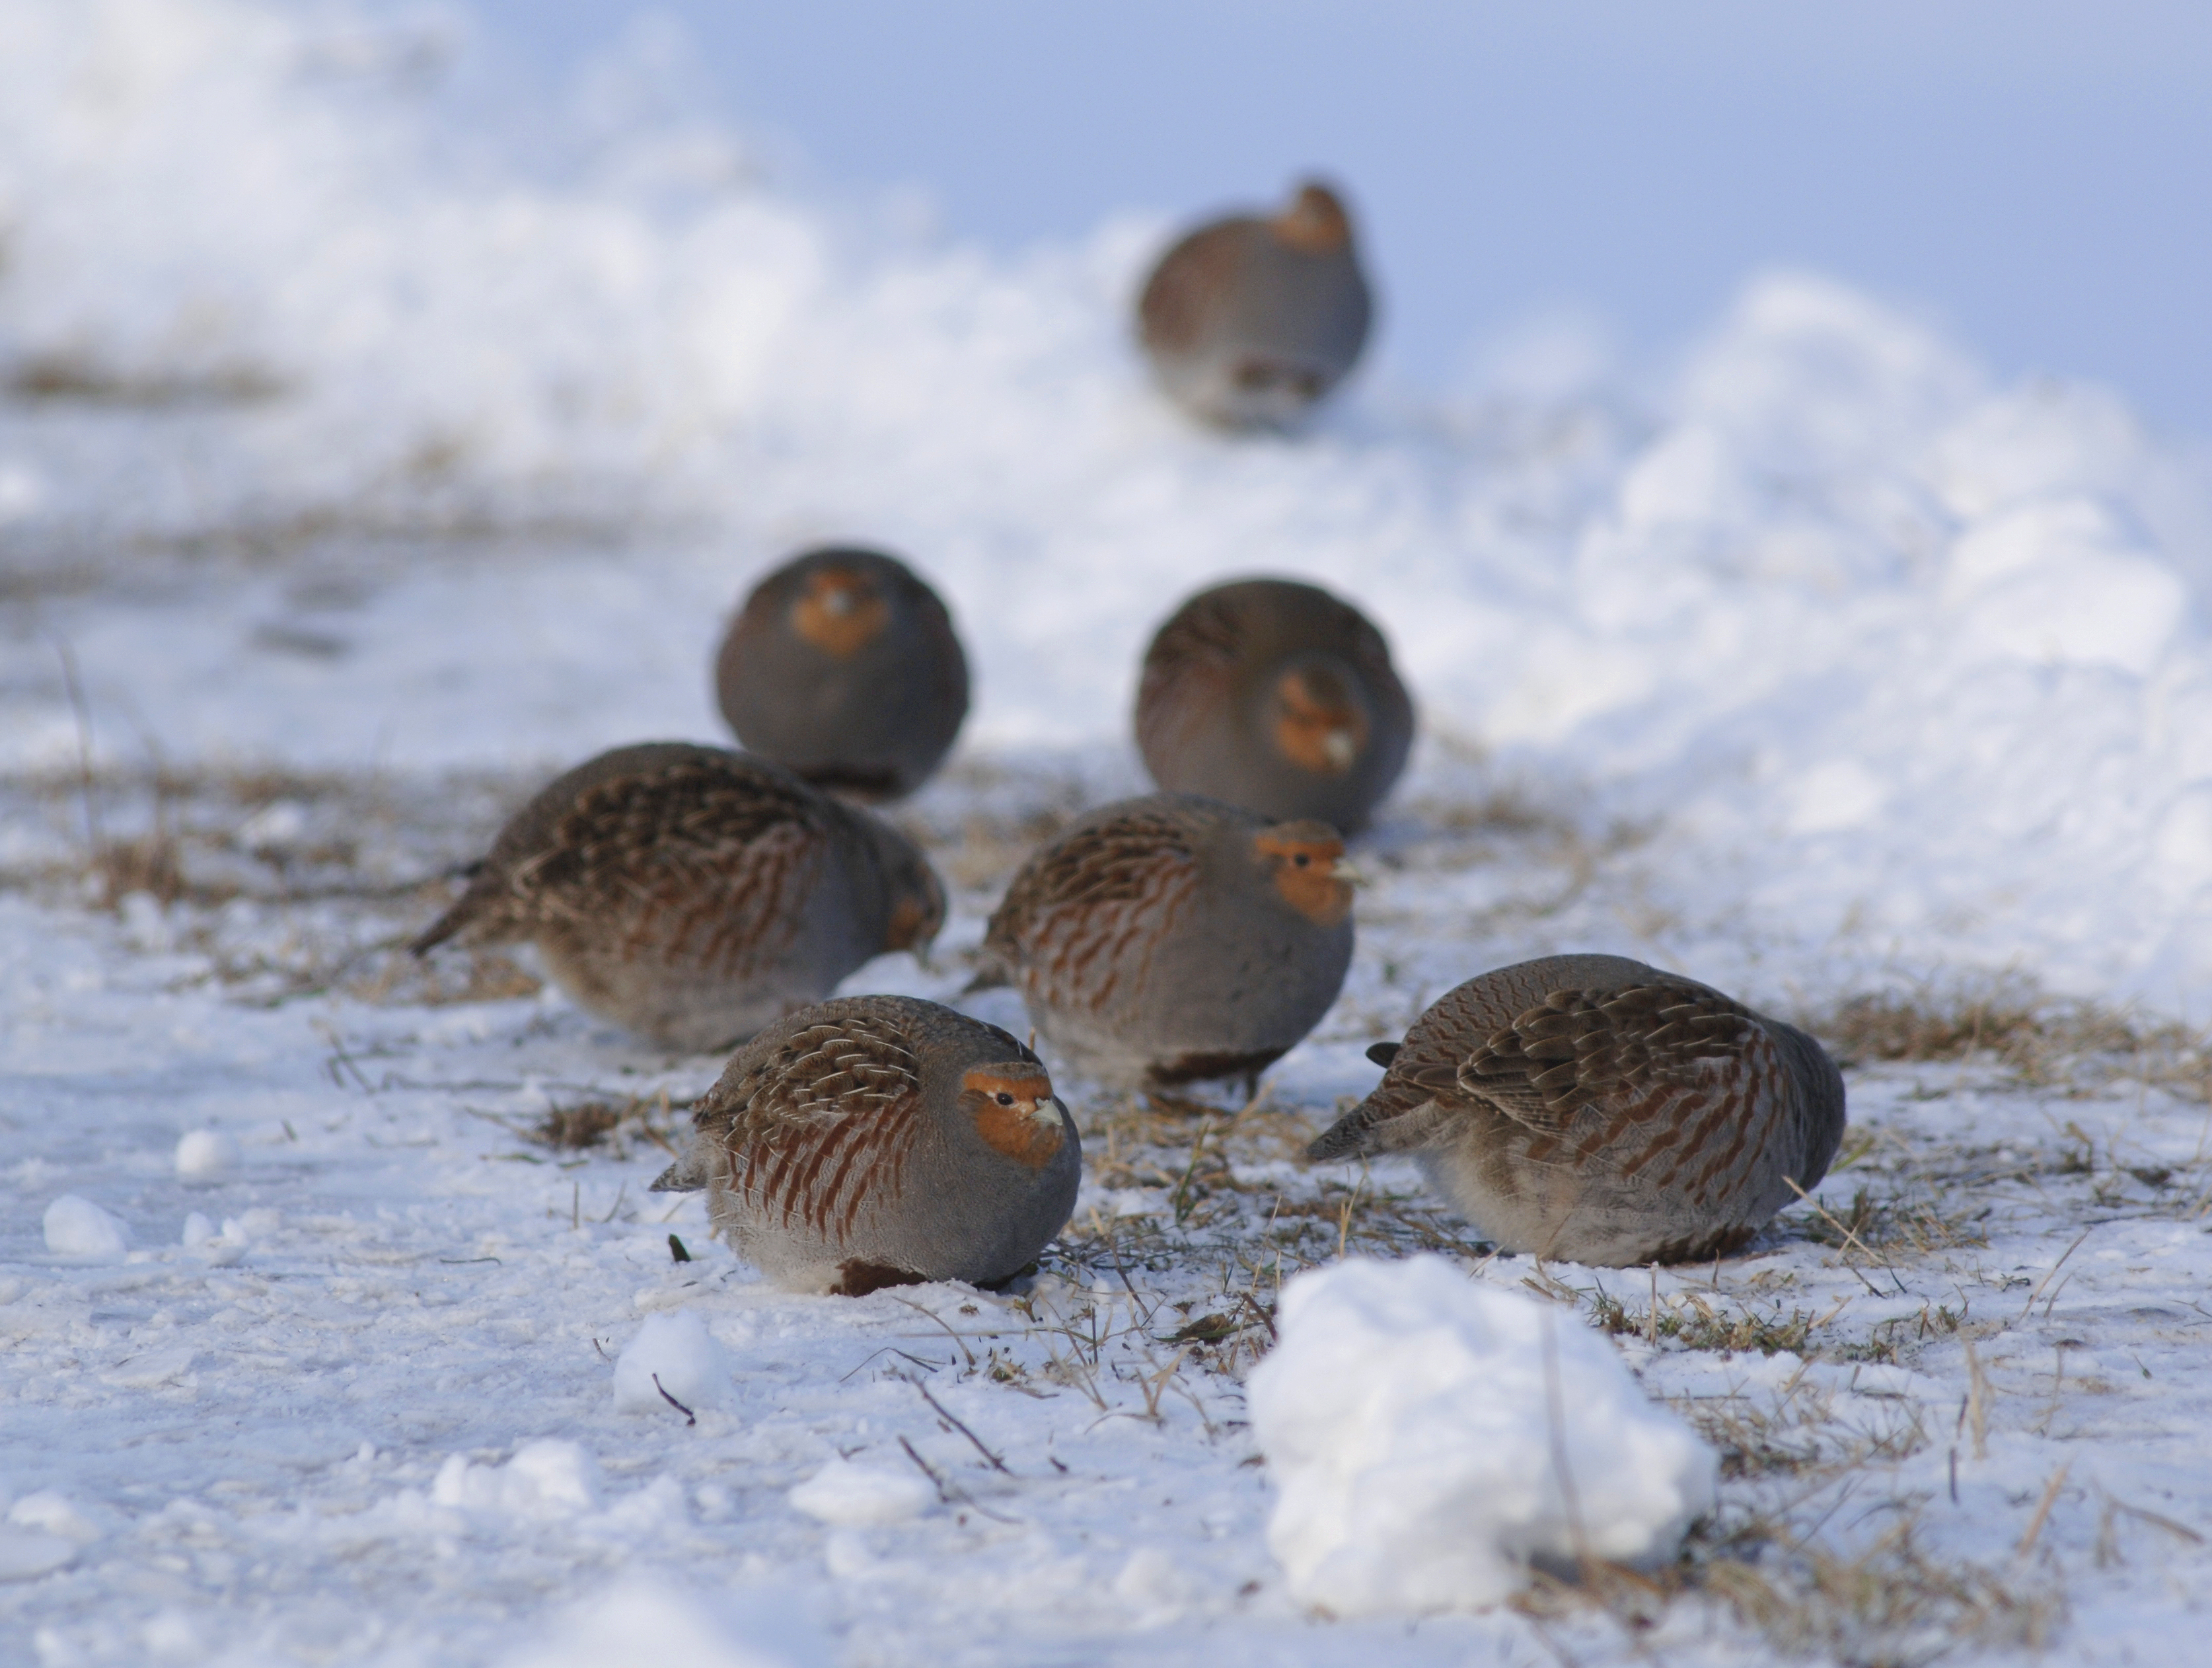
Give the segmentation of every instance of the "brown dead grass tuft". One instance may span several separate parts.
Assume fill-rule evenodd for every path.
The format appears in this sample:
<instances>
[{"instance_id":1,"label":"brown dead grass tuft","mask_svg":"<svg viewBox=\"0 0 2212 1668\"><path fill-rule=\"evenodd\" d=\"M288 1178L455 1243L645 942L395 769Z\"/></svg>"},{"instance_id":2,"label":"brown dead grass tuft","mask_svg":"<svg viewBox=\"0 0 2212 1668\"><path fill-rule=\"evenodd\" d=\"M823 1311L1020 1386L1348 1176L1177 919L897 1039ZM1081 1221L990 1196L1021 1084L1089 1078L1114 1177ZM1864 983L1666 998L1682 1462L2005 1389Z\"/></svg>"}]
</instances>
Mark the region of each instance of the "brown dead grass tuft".
<instances>
[{"instance_id":1,"label":"brown dead grass tuft","mask_svg":"<svg viewBox=\"0 0 2212 1668\"><path fill-rule=\"evenodd\" d=\"M1917 1668L1962 1650L2041 1651L2064 1617L2063 1598L2047 1580L2027 1581L2017 1574L1929 1555L1917 1543L1915 1519L1907 1516L1856 1556L1839 1556L1808 1542L1789 1539L1774 1525L1754 1525L1730 1537L1730 1545L1752 1555L1694 1559L1688 1584L1717 1598L1784 1656L1830 1659L1851 1668Z\"/></svg>"},{"instance_id":2,"label":"brown dead grass tuft","mask_svg":"<svg viewBox=\"0 0 2212 1668\"><path fill-rule=\"evenodd\" d=\"M1855 995L1807 1022L1847 1067L1875 1062L1993 1062L2031 1085L2058 1085L2082 1076L2129 1075L2203 1100L2212 1081L2212 1042L2202 1030L2172 1021L2154 1021L2095 1002L2052 996L2025 977L2002 977L1946 989L1928 985Z\"/></svg>"}]
</instances>

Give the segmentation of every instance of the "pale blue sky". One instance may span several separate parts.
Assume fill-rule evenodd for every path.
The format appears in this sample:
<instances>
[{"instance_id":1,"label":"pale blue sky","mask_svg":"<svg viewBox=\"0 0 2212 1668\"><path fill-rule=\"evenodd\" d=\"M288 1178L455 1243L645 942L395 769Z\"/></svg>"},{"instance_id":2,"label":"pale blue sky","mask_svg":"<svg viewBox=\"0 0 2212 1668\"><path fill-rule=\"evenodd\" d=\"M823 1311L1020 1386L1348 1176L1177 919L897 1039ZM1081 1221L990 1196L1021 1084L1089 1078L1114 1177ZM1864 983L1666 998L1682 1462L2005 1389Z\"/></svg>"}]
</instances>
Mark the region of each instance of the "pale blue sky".
<instances>
[{"instance_id":1,"label":"pale blue sky","mask_svg":"<svg viewBox=\"0 0 2212 1668\"><path fill-rule=\"evenodd\" d=\"M1477 345L1537 314L1577 307L1607 320L1635 357L1665 353L1711 320L1747 272L1777 263L1814 265L1925 312L2007 374L2045 370L2117 385L2155 423L2212 435L2212 6L2197 0L1550 0L1546 3L1427 5L1409 0L1118 0L1109 7L1026 0L812 0L797 6L757 0L464 0L495 81L550 97L644 13L676 20L688 35L693 95L803 165L812 186L858 192L919 185L935 200L945 231L1002 248L1080 235L1117 209L1189 210L1273 197L1297 170L1322 166L1352 187L1386 295L1384 352L1401 375L1438 384L1460 376Z\"/></svg>"}]
</instances>

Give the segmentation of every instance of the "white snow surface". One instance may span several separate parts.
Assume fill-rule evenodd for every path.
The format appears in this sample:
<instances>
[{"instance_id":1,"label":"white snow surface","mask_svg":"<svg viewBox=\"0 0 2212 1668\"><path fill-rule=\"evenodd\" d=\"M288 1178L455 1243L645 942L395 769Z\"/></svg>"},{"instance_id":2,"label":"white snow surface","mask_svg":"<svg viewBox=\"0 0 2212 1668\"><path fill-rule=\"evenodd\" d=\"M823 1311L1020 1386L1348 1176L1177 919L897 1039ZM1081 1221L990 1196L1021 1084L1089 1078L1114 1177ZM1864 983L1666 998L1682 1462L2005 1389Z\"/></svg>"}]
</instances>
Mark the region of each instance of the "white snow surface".
<instances>
[{"instance_id":1,"label":"white snow surface","mask_svg":"<svg viewBox=\"0 0 2212 1668\"><path fill-rule=\"evenodd\" d=\"M1312 1168L1299 1147L1376 1079L1361 1051L1473 972L1564 948L1640 954L1781 1010L1993 975L2156 1014L2201 1015L2212 951L2212 464L2094 387L1996 383L1937 328L1814 273L1754 274L1674 366L1586 380L1583 393L1422 392L1376 370L1303 435L1242 441L1194 431L1152 395L1126 340L1129 296L1176 204L1003 262L870 207L812 200L714 124L657 116L620 63L582 90L559 156L514 155L438 89L456 13L392 26L232 0L0 0L0 1661L439 1665L647 1659L847 1665L1536 1663L2188 1659L2212 1562L2204 1069L1855 1063L1850 1141L1813 1202L1713 1267L1622 1274L1487 1256L1402 1165ZM884 958L845 988L913 991L1020 1026L1004 993L959 995L997 888L1041 830L1142 782L1125 729L1142 643L1183 592L1232 572L1304 575L1352 596L1389 630L1424 716L1413 771L1364 844L1357 953L1342 1001L1249 1108L1144 1116L1071 1079L1088 1170L1077 1216L1034 1278L1002 1294L932 1285L844 1300L777 1292L709 1237L700 1204L647 1194L684 1110L724 1063L641 1048L496 959L417 968L392 953L532 786L601 747L659 735L720 739L706 669L727 610L766 565L828 537L886 542L942 585L970 648L977 706L951 767L900 813L948 876L953 909L932 967ZM1578 1608L1323 1619L1267 1543L1286 1481L1254 1441L1245 1375L1297 1319L1274 1300L1310 1264L1426 1249L1468 1283L1555 1301L1564 1354L1602 1346L1724 1457L1717 1505L1674 1567ZM696 1421L617 1387L647 1359L700 1368ZM802 1506L855 1470L916 1509L864 1522ZM598 1146L561 1146L544 1121L591 1105L620 1119ZM179 1163L204 1134L235 1142L234 1163ZM175 836L179 873L124 857Z\"/></svg>"},{"instance_id":2,"label":"white snow surface","mask_svg":"<svg viewBox=\"0 0 2212 1668\"><path fill-rule=\"evenodd\" d=\"M1716 1456L1677 1415L1649 1401L1612 1346L1550 1302L1474 1283L1444 1258L1427 1254L1392 1263L1355 1257L1289 1281L1278 1307L1281 1339L1247 1381L1254 1433L1281 1491L1267 1535L1297 1596L1344 1616L1484 1607L1507 1598L1525 1582L1532 1561L1569 1570L1589 1556L1634 1565L1671 1559L1686 1530L1715 1505Z\"/></svg>"}]
</instances>

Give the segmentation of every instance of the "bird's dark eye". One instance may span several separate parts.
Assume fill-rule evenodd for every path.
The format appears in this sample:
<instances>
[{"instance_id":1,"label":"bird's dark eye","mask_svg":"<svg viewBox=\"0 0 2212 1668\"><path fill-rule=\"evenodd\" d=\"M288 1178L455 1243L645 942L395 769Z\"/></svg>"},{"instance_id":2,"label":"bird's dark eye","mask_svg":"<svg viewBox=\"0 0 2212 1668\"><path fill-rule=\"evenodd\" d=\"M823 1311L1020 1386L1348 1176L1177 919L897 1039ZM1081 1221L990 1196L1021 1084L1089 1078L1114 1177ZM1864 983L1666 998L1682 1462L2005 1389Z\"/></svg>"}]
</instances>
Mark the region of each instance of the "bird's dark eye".
<instances>
[{"instance_id":1,"label":"bird's dark eye","mask_svg":"<svg viewBox=\"0 0 2212 1668\"><path fill-rule=\"evenodd\" d=\"M1310 866L1310 859L1309 854L1300 853L1294 855L1293 859L1294 866L1304 867Z\"/></svg>"},{"instance_id":2,"label":"bird's dark eye","mask_svg":"<svg viewBox=\"0 0 2212 1668\"><path fill-rule=\"evenodd\" d=\"M1014 1098L1011 1093L1001 1092L995 1096L997 1103L1003 1106L1012 1106L1014 1103Z\"/></svg>"}]
</instances>

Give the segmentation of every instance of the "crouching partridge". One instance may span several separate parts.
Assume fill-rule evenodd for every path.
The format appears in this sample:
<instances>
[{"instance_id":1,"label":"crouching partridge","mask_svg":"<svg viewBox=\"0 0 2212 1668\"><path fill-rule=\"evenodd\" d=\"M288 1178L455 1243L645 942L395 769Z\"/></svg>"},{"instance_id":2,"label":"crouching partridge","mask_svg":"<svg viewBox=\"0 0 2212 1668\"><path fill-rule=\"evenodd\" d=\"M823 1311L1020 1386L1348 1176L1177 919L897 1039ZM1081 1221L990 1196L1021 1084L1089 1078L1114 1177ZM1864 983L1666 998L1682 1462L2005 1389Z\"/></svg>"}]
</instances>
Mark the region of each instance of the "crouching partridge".
<instances>
[{"instance_id":1,"label":"crouching partridge","mask_svg":"<svg viewBox=\"0 0 2212 1668\"><path fill-rule=\"evenodd\" d=\"M1372 312L1370 295L1355 252L1350 217L1338 195L1323 184L1308 180L1285 210L1270 217L1237 215L1211 222L1186 234L1162 257L1147 280L1139 301L1139 337L1162 389L1175 403L1201 421L1235 429L1289 427L1351 372L1364 344Z\"/></svg>"},{"instance_id":2,"label":"crouching partridge","mask_svg":"<svg viewBox=\"0 0 2212 1668\"><path fill-rule=\"evenodd\" d=\"M825 1001L785 1017L739 1050L696 1109L690 1151L653 1184L657 1191L706 1188L714 1228L771 1278L794 1288L858 1296L887 1285L939 1279L989 1285L1020 1273L1068 1221L1080 1182L1080 1139L1037 1056L1002 1030L926 1000L877 995Z\"/></svg>"},{"instance_id":3,"label":"crouching partridge","mask_svg":"<svg viewBox=\"0 0 2212 1668\"><path fill-rule=\"evenodd\" d=\"M1515 965L1468 980L1437 1000L1397 1044L1376 1044L1369 1056L1387 1070L1377 1088L1309 1148L1316 1160L1407 1152L1485 1236L1504 1249L1600 1266L1705 1258L1738 1247L1825 1174L1845 1128L1845 1086L1822 1047L1802 1030L1759 1014L1706 986L1618 956L1566 955Z\"/></svg>"},{"instance_id":4,"label":"crouching partridge","mask_svg":"<svg viewBox=\"0 0 2212 1668\"><path fill-rule=\"evenodd\" d=\"M828 547L804 553L760 581L733 621L717 655L716 680L720 710L743 746L757 755L775 759L815 784L866 801L896 798L914 792L935 770L962 727L969 701L969 669L947 609L932 588L895 557L864 548Z\"/></svg>"},{"instance_id":5,"label":"crouching partridge","mask_svg":"<svg viewBox=\"0 0 2212 1668\"><path fill-rule=\"evenodd\" d=\"M813 788L776 764L726 750L673 742L616 748L555 780L507 824L461 898L410 946L418 957L449 939L477 945L533 941L551 976L580 1006L667 1046L699 1050L730 1045L793 1008L826 995L843 977L879 953L926 949L944 920L942 886L921 853L890 823Z\"/></svg>"},{"instance_id":6,"label":"crouching partridge","mask_svg":"<svg viewBox=\"0 0 2212 1668\"><path fill-rule=\"evenodd\" d=\"M1162 789L1206 794L1272 819L1319 818L1348 834L1361 829L1405 765L1414 731L1413 709L1380 632L1359 611L1320 587L1287 580L1257 578L1215 586L1188 598L1159 629L1145 654L1135 713L1136 738L1147 769Z\"/></svg>"},{"instance_id":7,"label":"crouching partridge","mask_svg":"<svg viewBox=\"0 0 2212 1668\"><path fill-rule=\"evenodd\" d=\"M1102 807L1031 857L1018 874L987 929L978 983L1010 983L1019 991L1037 1031L1069 1064L1110 1085L1163 1088L1204 1079L1243 1076L1249 1085L1316 1026L1340 992L1353 947L1352 875L1335 830L1313 821L1277 824L1227 805L1189 795L1157 794Z\"/></svg>"}]
</instances>

